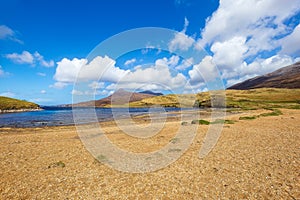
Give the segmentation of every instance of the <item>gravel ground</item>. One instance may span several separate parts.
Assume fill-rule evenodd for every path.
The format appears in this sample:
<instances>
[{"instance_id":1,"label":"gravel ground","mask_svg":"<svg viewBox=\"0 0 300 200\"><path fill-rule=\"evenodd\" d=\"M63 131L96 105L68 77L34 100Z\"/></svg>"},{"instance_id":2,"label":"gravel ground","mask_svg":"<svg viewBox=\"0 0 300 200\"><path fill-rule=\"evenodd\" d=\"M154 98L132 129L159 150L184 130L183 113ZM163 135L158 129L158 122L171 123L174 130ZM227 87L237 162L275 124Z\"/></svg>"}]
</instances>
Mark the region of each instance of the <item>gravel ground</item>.
<instances>
[{"instance_id":1,"label":"gravel ground","mask_svg":"<svg viewBox=\"0 0 300 200\"><path fill-rule=\"evenodd\" d=\"M228 116L229 119L236 120L235 124L225 124L218 142L210 153L205 158L199 159L199 151L208 129L207 125L191 125L189 121L184 131L192 130L198 126L197 133L192 143L188 149L177 161L162 169L147 173L128 173L118 171L96 160L87 150L80 140L75 128L71 126L63 127L33 128L20 129L12 128L0 128L0 199L300 199L300 110L282 110L283 115L277 116L262 117L252 120L239 120L239 116L249 116L267 111L251 111ZM134 138L125 134L113 123L107 122L102 125L105 134L115 145L133 152L151 152L161 148L173 140L178 129L181 125L181 121L172 120L166 123L162 131L153 137L142 139ZM144 125L139 121L140 126Z\"/></svg>"}]
</instances>

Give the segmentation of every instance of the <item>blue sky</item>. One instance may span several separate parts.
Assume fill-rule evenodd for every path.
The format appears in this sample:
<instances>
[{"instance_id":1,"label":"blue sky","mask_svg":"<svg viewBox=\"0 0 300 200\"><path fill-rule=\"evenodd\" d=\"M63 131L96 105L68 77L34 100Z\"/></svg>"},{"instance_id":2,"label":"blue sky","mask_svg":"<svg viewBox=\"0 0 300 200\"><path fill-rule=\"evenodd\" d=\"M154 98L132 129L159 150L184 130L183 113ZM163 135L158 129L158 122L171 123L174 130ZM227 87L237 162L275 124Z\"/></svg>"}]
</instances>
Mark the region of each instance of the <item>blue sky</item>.
<instances>
[{"instance_id":1,"label":"blue sky","mask_svg":"<svg viewBox=\"0 0 300 200\"><path fill-rule=\"evenodd\" d=\"M300 61L300 0L260 0L209 0L205 1L193 0L153 0L137 1L105 0L101 1L91 0L85 1L11 0L0 2L0 95L33 101L42 105L52 105L68 103L72 103L72 95L91 97L91 93L98 98L109 95L118 88L124 88L130 90L137 90L150 89L155 91L172 92L201 92L211 88L207 86L209 78L213 84L216 78L221 78L225 87L229 86L242 80L273 71L281 67ZM145 48L130 52L115 58L108 52L88 58L91 52L97 53L99 49L93 49L101 42L121 32L142 27L159 27L174 30L174 37L165 42L168 51L161 50L162 45L154 45L149 42L154 38L160 38L162 35L155 35L145 42ZM99 72L108 63L114 63L102 77L95 77L95 71ZM76 80L86 86L83 92L72 86ZM125 40L116 45L112 45L111 48L127 45ZM82 66L84 77L76 75ZM195 60L191 54L200 55L201 60ZM182 57L175 53L180 51L187 56ZM127 42L136 42L131 40Z\"/></svg>"}]
</instances>

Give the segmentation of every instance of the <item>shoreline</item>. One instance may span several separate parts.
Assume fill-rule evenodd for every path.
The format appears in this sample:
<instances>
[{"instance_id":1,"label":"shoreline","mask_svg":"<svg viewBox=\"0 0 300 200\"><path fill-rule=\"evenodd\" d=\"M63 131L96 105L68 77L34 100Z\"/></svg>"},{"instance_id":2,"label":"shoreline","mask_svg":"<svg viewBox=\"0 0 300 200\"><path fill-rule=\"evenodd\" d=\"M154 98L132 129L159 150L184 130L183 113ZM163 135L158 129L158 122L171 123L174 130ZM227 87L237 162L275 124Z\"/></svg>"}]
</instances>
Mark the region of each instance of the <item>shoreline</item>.
<instances>
[{"instance_id":1,"label":"shoreline","mask_svg":"<svg viewBox=\"0 0 300 200\"><path fill-rule=\"evenodd\" d=\"M45 110L41 108L36 108L34 109L18 109L4 110L0 110L0 114L13 113L27 112L40 111Z\"/></svg>"}]
</instances>

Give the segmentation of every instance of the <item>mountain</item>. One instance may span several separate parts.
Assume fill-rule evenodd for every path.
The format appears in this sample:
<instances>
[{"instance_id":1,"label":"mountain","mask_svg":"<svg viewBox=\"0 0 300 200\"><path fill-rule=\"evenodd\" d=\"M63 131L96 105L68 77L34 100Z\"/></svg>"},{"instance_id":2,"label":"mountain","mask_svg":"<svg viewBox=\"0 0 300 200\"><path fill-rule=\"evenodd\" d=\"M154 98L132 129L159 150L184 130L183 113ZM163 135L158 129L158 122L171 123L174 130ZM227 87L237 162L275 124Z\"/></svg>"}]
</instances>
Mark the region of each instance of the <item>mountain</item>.
<instances>
[{"instance_id":1,"label":"mountain","mask_svg":"<svg viewBox=\"0 0 300 200\"><path fill-rule=\"evenodd\" d=\"M75 104L73 105L77 106L81 106L85 107L89 106L104 107L112 105L122 105L131 102L139 101L143 99L152 97L158 95L154 95L157 94L150 91L148 95L148 93L142 93L130 92L123 89L119 89L111 95L107 97L100 99L101 100L83 102Z\"/></svg>"},{"instance_id":2,"label":"mountain","mask_svg":"<svg viewBox=\"0 0 300 200\"><path fill-rule=\"evenodd\" d=\"M158 93L148 90L143 91L138 93L144 94L148 94L156 96L160 96L164 94L162 93Z\"/></svg>"},{"instance_id":3,"label":"mountain","mask_svg":"<svg viewBox=\"0 0 300 200\"><path fill-rule=\"evenodd\" d=\"M36 110L40 109L40 106L34 103L25 101L24 100L20 100L12 98L0 96L0 113L5 112L17 112L31 110Z\"/></svg>"},{"instance_id":4,"label":"mountain","mask_svg":"<svg viewBox=\"0 0 300 200\"><path fill-rule=\"evenodd\" d=\"M300 62L296 63L279 69L271 73L264 75L255 77L234 85L228 88L229 89L235 89L242 90L260 88L286 88L291 89L300 88Z\"/></svg>"}]
</instances>

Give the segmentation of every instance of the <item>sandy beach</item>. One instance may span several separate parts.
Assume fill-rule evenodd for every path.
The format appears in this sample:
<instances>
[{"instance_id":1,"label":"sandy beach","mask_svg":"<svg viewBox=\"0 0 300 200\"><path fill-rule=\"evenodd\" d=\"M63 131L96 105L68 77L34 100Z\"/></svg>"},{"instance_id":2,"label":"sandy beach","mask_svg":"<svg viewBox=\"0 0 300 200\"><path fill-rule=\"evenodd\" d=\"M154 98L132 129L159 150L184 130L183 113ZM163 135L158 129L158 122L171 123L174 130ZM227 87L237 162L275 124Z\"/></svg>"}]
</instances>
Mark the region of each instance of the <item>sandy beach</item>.
<instances>
[{"instance_id":1,"label":"sandy beach","mask_svg":"<svg viewBox=\"0 0 300 200\"><path fill-rule=\"evenodd\" d=\"M283 115L262 117L252 120L239 120L239 116L251 116L266 112L266 110L245 111L227 116L227 119L234 120L235 124L224 124L221 135L215 147L206 157L199 159L199 152L209 126L192 124L188 120L187 129L199 126L195 137L188 149L177 161L164 168L157 171L146 173L127 173L118 171L109 167L95 159L86 149L79 137L74 126L69 126L38 128L0 128L0 199L300 199L300 176L299 172L300 160L300 110L281 109ZM164 129L158 134L152 137L144 139L134 138L125 134L112 122L101 123L106 135L115 145L132 152L150 152L161 148L172 140L174 134L181 126L181 120L171 120L166 122ZM148 123L141 120L137 120L139 124Z\"/></svg>"}]
</instances>

